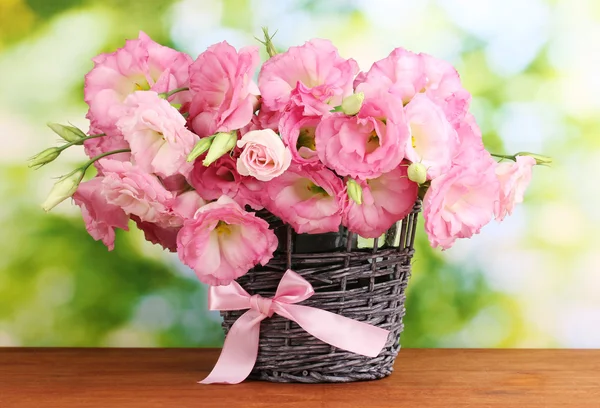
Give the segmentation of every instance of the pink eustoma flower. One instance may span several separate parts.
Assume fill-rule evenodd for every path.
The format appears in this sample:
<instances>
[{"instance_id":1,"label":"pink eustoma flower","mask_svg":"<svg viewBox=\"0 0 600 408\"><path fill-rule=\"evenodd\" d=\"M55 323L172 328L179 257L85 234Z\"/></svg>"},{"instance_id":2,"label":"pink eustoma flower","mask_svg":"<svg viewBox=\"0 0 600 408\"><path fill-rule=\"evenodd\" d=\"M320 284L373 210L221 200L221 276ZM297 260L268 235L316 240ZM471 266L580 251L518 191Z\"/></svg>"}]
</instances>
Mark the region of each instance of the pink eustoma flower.
<instances>
[{"instance_id":1,"label":"pink eustoma flower","mask_svg":"<svg viewBox=\"0 0 600 408\"><path fill-rule=\"evenodd\" d=\"M432 179L447 171L450 167L457 148L458 140L457 132L447 120L442 109L435 104L424 94L417 94L408 104L405 108L405 117L410 129L410 136L405 145L405 157L412 162L421 163L426 167L428 179Z\"/></svg>"},{"instance_id":2,"label":"pink eustoma flower","mask_svg":"<svg viewBox=\"0 0 600 408\"><path fill-rule=\"evenodd\" d=\"M194 270L197 276L201 281L210 285L227 285L247 272L257 264L265 265L272 257L278 243L277 239L267 222L244 210L230 198L223 196L215 202L207 204L198 210L194 218L185 222L177 237L177 250L180 260Z\"/></svg>"},{"instance_id":3,"label":"pink eustoma flower","mask_svg":"<svg viewBox=\"0 0 600 408\"><path fill-rule=\"evenodd\" d=\"M480 229L491 220L499 192L499 184L495 174L495 161L490 161L484 156L478 161L471 162L468 166L458 165L452 167L448 172L433 180L424 198L424 207L425 229L432 247L450 248L457 238L469 238L475 234L479 233Z\"/></svg>"},{"instance_id":4,"label":"pink eustoma flower","mask_svg":"<svg viewBox=\"0 0 600 408\"><path fill-rule=\"evenodd\" d=\"M257 86L252 79L255 70L259 63L258 47L245 47L238 52L226 42L221 42L210 47L197 58L190 68L190 87L193 97L189 110L192 127L197 134L202 137L207 136L220 132L228 132L243 128L251 121L259 92Z\"/></svg>"},{"instance_id":5,"label":"pink eustoma flower","mask_svg":"<svg viewBox=\"0 0 600 408\"><path fill-rule=\"evenodd\" d=\"M173 207L173 211L177 218L172 221L172 226L162 226L155 223L142 221L139 217L132 215L131 219L136 222L137 227L142 231L146 240L150 242L161 246L171 252L177 252L177 235L185 221L192 219L199 208L207 203L200 197L196 191L192 190L178 195L174 200Z\"/></svg>"},{"instance_id":6,"label":"pink eustoma flower","mask_svg":"<svg viewBox=\"0 0 600 408\"><path fill-rule=\"evenodd\" d=\"M178 224L177 215L173 213L174 195L161 184L157 177L142 170L138 167L129 162L122 162L113 160L103 159L102 164L104 175L102 183L102 192L108 203L122 208L125 213L139 217L141 221L156 223L163 227L168 227Z\"/></svg>"},{"instance_id":7,"label":"pink eustoma flower","mask_svg":"<svg viewBox=\"0 0 600 408\"><path fill-rule=\"evenodd\" d=\"M261 198L260 182L250 177L246 177L239 174L236 167L236 160L229 155L224 155L219 159L208 167L203 165L201 160L196 160L188 178L189 183L197 190L201 197L207 200L215 200L223 195L227 195L241 206L249 205L256 210L262 209Z\"/></svg>"},{"instance_id":8,"label":"pink eustoma flower","mask_svg":"<svg viewBox=\"0 0 600 408\"><path fill-rule=\"evenodd\" d=\"M463 119L458 123L456 124L456 128L458 143L454 156L452 160L453 165L460 165L467 166L471 163L480 161L483 157L489 163L494 161L490 154L485 148L482 137L481 131L474 117L471 113L467 113Z\"/></svg>"},{"instance_id":9,"label":"pink eustoma flower","mask_svg":"<svg viewBox=\"0 0 600 408\"><path fill-rule=\"evenodd\" d=\"M279 129L283 141L290 150L292 155L292 160L296 163L303 165L311 164L315 164L319 162L319 158L316 151L316 147L315 136L316 128L321 121L321 117L309 116L303 116L299 110L288 115L281 121Z\"/></svg>"},{"instance_id":10,"label":"pink eustoma flower","mask_svg":"<svg viewBox=\"0 0 600 408\"><path fill-rule=\"evenodd\" d=\"M125 139L118 129L111 130L107 133L93 127L91 127L88 135L96 135L106 133L104 136L94 138L85 140L83 144L85 152L91 159L102 154L113 151L120 150L130 149L129 143ZM111 160L124 161L131 161L131 153L127 152L123 153L113 154L110 156ZM100 173L102 172L101 163L100 161L96 161L94 165Z\"/></svg>"},{"instance_id":11,"label":"pink eustoma flower","mask_svg":"<svg viewBox=\"0 0 600 408\"><path fill-rule=\"evenodd\" d=\"M124 114L117 122L117 126L130 146L135 163L144 171L157 174L162 177L168 177L179 173L185 174L191 170L191 165L185 160L199 138L185 127L186 121L179 111L172 106L168 101L160 97L157 93L150 91L139 91L131 94L124 102Z\"/></svg>"},{"instance_id":12,"label":"pink eustoma flower","mask_svg":"<svg viewBox=\"0 0 600 408\"><path fill-rule=\"evenodd\" d=\"M358 66L355 60L342 58L331 42L323 39L314 39L301 46L291 47L285 52L275 55L264 63L259 74L258 83L262 98L262 104L272 111L282 111L290 105L301 108L304 116L320 116L328 113L333 107L341 105L343 98L352 94L354 77L358 71Z\"/></svg>"},{"instance_id":13,"label":"pink eustoma flower","mask_svg":"<svg viewBox=\"0 0 600 408\"><path fill-rule=\"evenodd\" d=\"M323 119L316 129L316 149L319 157L322 162L341 176L363 179L375 178L396 168L404 158L404 147L410 135L404 116L401 100L389 94L382 94L365 100L358 114L354 116L348 116L342 113L335 113Z\"/></svg>"},{"instance_id":14,"label":"pink eustoma flower","mask_svg":"<svg viewBox=\"0 0 600 408\"><path fill-rule=\"evenodd\" d=\"M126 41L125 46L110 54L102 54L94 58L94 67L85 77L84 99L89 106L88 118L94 128L109 134L116 132L116 122L121 114L122 103L128 95L138 90L152 90L159 93L170 91L188 85L188 70L192 60L188 55L160 45L153 41L144 33L140 32L138 39ZM180 92L169 99L184 104L189 98L189 92Z\"/></svg>"},{"instance_id":15,"label":"pink eustoma flower","mask_svg":"<svg viewBox=\"0 0 600 408\"><path fill-rule=\"evenodd\" d=\"M411 211L417 199L418 185L407 179L406 166L399 167L374 179L358 182L362 189L362 203L358 204L347 196L342 222L349 230L356 233L365 238L374 238L379 237L384 233L395 223L406 217Z\"/></svg>"},{"instance_id":16,"label":"pink eustoma flower","mask_svg":"<svg viewBox=\"0 0 600 408\"><path fill-rule=\"evenodd\" d=\"M114 249L115 232L114 229L119 228L124 230L128 230L128 217L124 211L118 206L108 203L102 192L102 183L103 177L98 177L81 183L73 197L74 202L81 208L82 214L88 233L96 240L101 240L107 247L109 251Z\"/></svg>"},{"instance_id":17,"label":"pink eustoma flower","mask_svg":"<svg viewBox=\"0 0 600 408\"><path fill-rule=\"evenodd\" d=\"M531 180L533 167L536 163L535 158L528 156L516 156L516 162L501 162L497 164L495 172L500 184L499 199L496 203L495 212L495 219L502 222L506 215L511 215L514 209L515 205L523 202L524 194Z\"/></svg>"},{"instance_id":18,"label":"pink eustoma flower","mask_svg":"<svg viewBox=\"0 0 600 408\"><path fill-rule=\"evenodd\" d=\"M426 54L417 54L401 48L395 48L388 57L374 63L370 70L360 77L357 83L356 90L362 92L367 96L385 90L399 97L406 105L417 93L424 93L436 104L441 107L449 122L453 124L460 120L466 114L470 101L470 94L462 86L459 75L453 66L446 61L438 59Z\"/></svg>"},{"instance_id":19,"label":"pink eustoma flower","mask_svg":"<svg viewBox=\"0 0 600 408\"><path fill-rule=\"evenodd\" d=\"M310 168L292 165L284 174L266 183L267 198L264 204L269 211L293 227L297 233L321 233L338 231L341 220L342 202L344 186L340 178L324 167L314 167Z\"/></svg>"},{"instance_id":20,"label":"pink eustoma flower","mask_svg":"<svg viewBox=\"0 0 600 408\"><path fill-rule=\"evenodd\" d=\"M143 221L141 221L139 217L132 215L131 219L135 222L138 229L142 231L145 239L155 245L159 245L164 249L170 252L177 252L177 243L176 241L178 232L180 231L181 227L162 227L157 224Z\"/></svg>"}]
</instances>

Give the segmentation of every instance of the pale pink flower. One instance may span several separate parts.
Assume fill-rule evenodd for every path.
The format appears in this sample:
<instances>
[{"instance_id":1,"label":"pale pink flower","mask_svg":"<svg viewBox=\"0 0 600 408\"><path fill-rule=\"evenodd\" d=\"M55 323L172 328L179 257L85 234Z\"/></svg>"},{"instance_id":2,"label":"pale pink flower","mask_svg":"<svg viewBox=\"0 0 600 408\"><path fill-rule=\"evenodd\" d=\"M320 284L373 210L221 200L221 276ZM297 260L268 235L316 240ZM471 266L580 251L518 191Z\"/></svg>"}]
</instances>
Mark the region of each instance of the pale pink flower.
<instances>
[{"instance_id":1,"label":"pale pink flower","mask_svg":"<svg viewBox=\"0 0 600 408\"><path fill-rule=\"evenodd\" d=\"M239 174L243 176L250 176L262 181L268 181L281 175L289 166L291 162L291 153L285 146L279 136L271 129L251 131L243 135L241 139L237 142L237 146L242 150L237 161L237 169Z\"/></svg>"},{"instance_id":2,"label":"pale pink flower","mask_svg":"<svg viewBox=\"0 0 600 408\"><path fill-rule=\"evenodd\" d=\"M329 170L323 167L314 167L310 168L292 165L284 174L266 183L267 198L263 204L272 213L293 227L297 233L321 233L338 231L341 220L342 203L344 186L342 180Z\"/></svg>"},{"instance_id":3,"label":"pale pink flower","mask_svg":"<svg viewBox=\"0 0 600 408\"><path fill-rule=\"evenodd\" d=\"M495 172L500 184L499 195L499 199L496 203L495 212L495 219L502 222L506 215L511 215L514 209L515 205L523 202L524 194L531 180L533 167L536 163L535 158L528 156L516 156L516 162L501 162L497 164Z\"/></svg>"},{"instance_id":4,"label":"pale pink flower","mask_svg":"<svg viewBox=\"0 0 600 408\"><path fill-rule=\"evenodd\" d=\"M197 60L190 66L190 89L193 95L189 110L189 119L195 132L202 137L207 136L220 132L229 132L242 128L248 124L253 116L254 106L257 101L258 89L252 78L255 70L259 63L258 47L249 47L243 48L238 52L225 41L214 45L198 56Z\"/></svg>"},{"instance_id":5,"label":"pale pink flower","mask_svg":"<svg viewBox=\"0 0 600 408\"><path fill-rule=\"evenodd\" d=\"M384 233L395 223L406 217L411 211L417 199L418 185L407 178L406 166L401 166L377 178L358 182L362 189L362 201L360 205L347 196L342 222L348 229L366 238L374 238L379 237Z\"/></svg>"},{"instance_id":6,"label":"pale pink flower","mask_svg":"<svg viewBox=\"0 0 600 408\"><path fill-rule=\"evenodd\" d=\"M219 159L208 167L203 165L201 160L196 160L188 178L189 183L194 187L203 199L208 200L215 200L225 194L242 206L248 205L257 210L262 209L261 196L265 193L260 191L260 182L250 177L241 176L236 169L236 160L229 155L224 155Z\"/></svg>"},{"instance_id":7,"label":"pale pink flower","mask_svg":"<svg viewBox=\"0 0 600 408\"><path fill-rule=\"evenodd\" d=\"M108 250L114 250L115 228L120 228L124 230L128 230L128 218L124 211L119 207L108 203L102 193L102 177L98 177L81 183L73 197L74 202L81 208L82 214L88 233L96 240L101 240L107 246Z\"/></svg>"},{"instance_id":8,"label":"pale pink flower","mask_svg":"<svg viewBox=\"0 0 600 408\"><path fill-rule=\"evenodd\" d=\"M370 70L358 79L356 85L356 90L364 93L368 96L385 90L399 97L406 105L417 93L424 93L436 104L441 107L449 122L453 124L460 120L466 114L470 101L470 94L462 86L459 75L453 66L446 61L438 59L426 54L417 54L401 48L395 48L388 57L374 63Z\"/></svg>"},{"instance_id":9,"label":"pale pink flower","mask_svg":"<svg viewBox=\"0 0 600 408\"><path fill-rule=\"evenodd\" d=\"M303 116L301 112L296 111L289 114L281 121L279 130L283 141L290 150L292 155L292 160L296 163L304 165L309 164L314 164L320 162L316 150L315 134L317 125L321 122L321 118L312 116Z\"/></svg>"},{"instance_id":10,"label":"pale pink flower","mask_svg":"<svg viewBox=\"0 0 600 408\"><path fill-rule=\"evenodd\" d=\"M272 111L282 111L290 104L303 108L305 116L323 115L329 112L333 107L341 105L343 98L353 93L353 80L359 68L355 60L342 58L331 42L320 39L314 39L301 46L291 47L285 52L276 55L265 62L259 74L258 83L262 97L262 104Z\"/></svg>"},{"instance_id":11,"label":"pale pink flower","mask_svg":"<svg viewBox=\"0 0 600 408\"><path fill-rule=\"evenodd\" d=\"M107 159L103 159L101 164L105 175L102 182L102 193L108 203L122 208L125 213L139 217L141 221L156 223L163 227L172 226L177 223L177 216L173 212L174 197L172 193L165 189L156 176L148 173L129 162L123 162Z\"/></svg>"},{"instance_id":12,"label":"pale pink flower","mask_svg":"<svg viewBox=\"0 0 600 408\"><path fill-rule=\"evenodd\" d=\"M117 126L130 146L135 163L144 171L166 177L181 173L186 173L192 166L185 161L199 138L185 127L187 121L168 101L160 97L157 93L150 91L137 91L128 96L124 102L124 114L117 122Z\"/></svg>"},{"instance_id":13,"label":"pale pink flower","mask_svg":"<svg viewBox=\"0 0 600 408\"><path fill-rule=\"evenodd\" d=\"M469 166L456 165L446 173L433 180L424 198L424 208L425 228L430 244L434 247L450 248L457 238L468 238L475 234L479 233L480 229L491 220L499 191L499 184L494 171L494 163L489 163L485 157L478 162L474 162Z\"/></svg>"},{"instance_id":14,"label":"pale pink flower","mask_svg":"<svg viewBox=\"0 0 600 408\"><path fill-rule=\"evenodd\" d=\"M275 234L270 230L267 222L244 210L230 198L223 196L215 202L207 204L198 210L194 219L188 220L180 231L177 238L177 250L180 260L194 270L197 276L202 282L212 285L227 285L247 272L257 264L266 265L271 258L278 244Z\"/></svg>"},{"instance_id":15,"label":"pale pink flower","mask_svg":"<svg viewBox=\"0 0 600 408\"><path fill-rule=\"evenodd\" d=\"M367 73L363 73L357 78L356 87L357 92L364 92L366 97L379 94L383 90L391 93L400 98L404 104L408 103L415 95L423 90L427 83L427 78L423 60L420 55L401 48L396 48L385 58L374 63Z\"/></svg>"},{"instance_id":16,"label":"pale pink flower","mask_svg":"<svg viewBox=\"0 0 600 408\"><path fill-rule=\"evenodd\" d=\"M188 55L160 45L151 40L145 33L140 32L138 39L126 41L125 46L110 54L102 54L94 58L94 67L85 77L84 98L90 109L87 116L93 127L107 133L113 133L117 130L115 124L121 113L122 103L129 94L139 90L152 90L159 93L166 92L181 87L187 86L188 78L188 68L192 61ZM184 104L189 98L189 92L179 92L169 99Z\"/></svg>"},{"instance_id":17,"label":"pale pink flower","mask_svg":"<svg viewBox=\"0 0 600 408\"><path fill-rule=\"evenodd\" d=\"M442 109L435 104L424 94L418 94L405 106L405 117L410 129L410 136L405 145L405 157L412 162L421 163L426 167L428 179L437 177L449 169L457 149L458 139L457 133L447 120Z\"/></svg>"},{"instance_id":18,"label":"pale pink flower","mask_svg":"<svg viewBox=\"0 0 600 408\"><path fill-rule=\"evenodd\" d=\"M316 149L319 157L322 162L341 176L349 176L362 179L375 178L397 167L404 158L404 147L409 137L409 131L404 116L401 100L389 94L383 94L365 100L358 114L354 116L348 116L342 113L335 113L323 119L316 129Z\"/></svg>"}]
</instances>

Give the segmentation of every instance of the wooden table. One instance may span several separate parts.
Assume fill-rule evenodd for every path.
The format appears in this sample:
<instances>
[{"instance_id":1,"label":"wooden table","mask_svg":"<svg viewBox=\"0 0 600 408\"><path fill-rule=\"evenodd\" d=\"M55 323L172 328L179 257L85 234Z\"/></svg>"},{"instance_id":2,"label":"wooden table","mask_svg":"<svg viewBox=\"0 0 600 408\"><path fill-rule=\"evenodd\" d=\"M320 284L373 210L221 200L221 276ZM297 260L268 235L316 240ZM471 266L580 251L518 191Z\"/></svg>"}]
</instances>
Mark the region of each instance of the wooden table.
<instances>
[{"instance_id":1,"label":"wooden table","mask_svg":"<svg viewBox=\"0 0 600 408\"><path fill-rule=\"evenodd\" d=\"M600 408L600 350L476 350L454 349L404 349L400 352L393 375L383 380L348 384L277 384L248 381L237 386L203 385L195 383L206 375L218 357L218 350L203 349L36 349L0 348L0 408L62 408L165 407L234 408L239 407L316 408L465 407L483 408L490 407L555 407Z\"/></svg>"}]
</instances>

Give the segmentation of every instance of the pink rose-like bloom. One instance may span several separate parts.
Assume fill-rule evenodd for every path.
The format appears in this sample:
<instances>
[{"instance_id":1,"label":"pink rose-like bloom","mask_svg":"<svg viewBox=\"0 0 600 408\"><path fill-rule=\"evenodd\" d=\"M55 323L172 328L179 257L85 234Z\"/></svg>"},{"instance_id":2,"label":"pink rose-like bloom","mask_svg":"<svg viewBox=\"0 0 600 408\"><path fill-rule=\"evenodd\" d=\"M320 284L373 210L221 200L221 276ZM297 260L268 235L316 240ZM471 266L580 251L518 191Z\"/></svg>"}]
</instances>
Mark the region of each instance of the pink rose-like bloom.
<instances>
[{"instance_id":1,"label":"pink rose-like bloom","mask_svg":"<svg viewBox=\"0 0 600 408\"><path fill-rule=\"evenodd\" d=\"M266 183L268 196L264 204L269 211L293 227L297 233L321 233L338 231L341 222L342 200L344 187L341 179L329 170L323 167L317 167L307 168L296 165L292 165L284 174Z\"/></svg>"},{"instance_id":2,"label":"pink rose-like bloom","mask_svg":"<svg viewBox=\"0 0 600 408\"><path fill-rule=\"evenodd\" d=\"M107 133L111 133L116 130L115 124L121 113L121 103L131 93L138 90L152 90L159 93L165 92L188 85L188 69L192 61L188 55L160 45L153 41L144 33L140 32L138 39L126 41L125 46L110 54L102 54L94 58L94 68L85 76L85 85L84 98L90 108L87 117L91 122L93 127ZM182 103L189 99L189 92L179 92L169 99Z\"/></svg>"},{"instance_id":3,"label":"pink rose-like bloom","mask_svg":"<svg viewBox=\"0 0 600 408\"><path fill-rule=\"evenodd\" d=\"M180 231L177 238L177 250L179 257L183 263L191 267L202 282L212 285L228 285L232 281L246 273L257 264L265 265L272 257L278 242L274 233L270 230L267 222L244 210L230 198L224 196L215 202L206 205L198 210L194 219L188 220Z\"/></svg>"},{"instance_id":4,"label":"pink rose-like bloom","mask_svg":"<svg viewBox=\"0 0 600 408\"><path fill-rule=\"evenodd\" d=\"M417 94L408 104L405 108L405 117L410 129L410 136L405 145L405 157L412 162L423 164L427 169L428 179L432 179L447 171L450 167L457 148L458 138L457 133L447 120L442 110L424 94Z\"/></svg>"},{"instance_id":5,"label":"pink rose-like bloom","mask_svg":"<svg viewBox=\"0 0 600 408\"><path fill-rule=\"evenodd\" d=\"M262 209L261 198L260 184L263 184L255 179L248 177L241 176L236 169L236 163L235 159L228 155L224 155L211 165L207 167L202 164L202 160L196 160L192 170L188 177L189 182L205 200L215 200L224 195L229 197L242 206L249 205L256 210Z\"/></svg>"},{"instance_id":6,"label":"pink rose-like bloom","mask_svg":"<svg viewBox=\"0 0 600 408\"><path fill-rule=\"evenodd\" d=\"M124 114L117 122L117 126L130 146L136 165L146 172L155 173L162 177L166 177L181 173L186 173L186 169L192 166L185 161L199 138L186 128L186 119L168 101L160 97L157 93L150 91L139 91L131 94L124 102L125 109Z\"/></svg>"},{"instance_id":7,"label":"pink rose-like bloom","mask_svg":"<svg viewBox=\"0 0 600 408\"><path fill-rule=\"evenodd\" d=\"M177 217L172 210L174 199L173 194L164 188L157 177L145 172L138 167L129 162L102 159L102 166L104 173L102 184L102 192L108 203L120 207L125 213L139 217L141 221L156 223L163 227L169 227L177 223Z\"/></svg>"},{"instance_id":8,"label":"pink rose-like bloom","mask_svg":"<svg viewBox=\"0 0 600 408\"><path fill-rule=\"evenodd\" d=\"M292 155L292 160L296 163L303 165L319 163L319 158L316 151L315 135L316 129L322 118L311 116L303 116L300 112L296 111L286 116L282 121L280 125L280 133L283 141L290 150Z\"/></svg>"},{"instance_id":9,"label":"pink rose-like bloom","mask_svg":"<svg viewBox=\"0 0 600 408\"><path fill-rule=\"evenodd\" d=\"M314 39L301 46L291 47L286 52L275 55L264 63L259 74L258 83L262 97L262 104L272 111L283 111L290 103L303 108L305 116L320 116L329 112L333 107L341 105L343 98L352 94L354 77L358 71L358 66L355 60L341 58L337 50L330 41L319 39Z\"/></svg>"},{"instance_id":10,"label":"pink rose-like bloom","mask_svg":"<svg viewBox=\"0 0 600 408\"><path fill-rule=\"evenodd\" d=\"M491 220L499 190L499 184L494 171L494 162L490 163L483 157L479 162L475 162L468 166L457 165L451 168L448 172L433 180L424 198L424 207L425 229L432 247L450 248L457 238L468 238L479 232L481 228Z\"/></svg>"},{"instance_id":11,"label":"pink rose-like bloom","mask_svg":"<svg viewBox=\"0 0 600 408\"><path fill-rule=\"evenodd\" d=\"M374 63L368 72L360 77L357 81L356 88L357 92L364 92L366 96L385 90L401 98L406 105L416 94L423 92L442 109L448 120L452 124L461 119L467 112L470 101L470 94L462 86L459 75L453 66L446 61L438 59L426 54L416 54L401 48L395 48L388 57Z\"/></svg>"},{"instance_id":12,"label":"pink rose-like bloom","mask_svg":"<svg viewBox=\"0 0 600 408\"><path fill-rule=\"evenodd\" d=\"M395 223L406 217L411 211L417 198L418 190L418 185L407 178L406 166L401 166L377 178L358 182L362 189L362 204L358 204L347 196L342 222L347 228L365 238L374 238L379 237L384 233Z\"/></svg>"},{"instance_id":13,"label":"pink rose-like bloom","mask_svg":"<svg viewBox=\"0 0 600 408\"><path fill-rule=\"evenodd\" d=\"M109 250L114 250L115 228L120 228L124 230L128 230L128 217L120 207L110 204L102 194L102 177L95 178L81 183L73 197L74 202L81 208L82 214L88 233L96 240L102 240Z\"/></svg>"},{"instance_id":14,"label":"pink rose-like bloom","mask_svg":"<svg viewBox=\"0 0 600 408\"><path fill-rule=\"evenodd\" d=\"M291 153L285 146L279 136L272 129L256 130L246 133L236 144L242 151L237 161L237 169L239 174L243 176L250 176L262 181L268 181L281 175L289 166L291 162Z\"/></svg>"},{"instance_id":15,"label":"pink rose-like bloom","mask_svg":"<svg viewBox=\"0 0 600 408\"><path fill-rule=\"evenodd\" d=\"M193 97L189 110L191 123L194 130L201 137L207 136L220 132L228 132L242 128L248 124L252 118L259 91L252 79L255 70L259 63L258 47L245 47L238 52L226 42L221 42L210 47L197 58L190 68L190 87Z\"/></svg>"},{"instance_id":16,"label":"pink rose-like bloom","mask_svg":"<svg viewBox=\"0 0 600 408\"><path fill-rule=\"evenodd\" d=\"M323 119L316 129L316 150L321 161L342 176L349 176L362 179L375 178L397 167L404 158L404 147L409 137L409 131L404 117L402 103L400 99L388 94L383 94L377 97L366 99L357 115L353 116L348 116L342 113L335 113Z\"/></svg>"},{"instance_id":17,"label":"pink rose-like bloom","mask_svg":"<svg viewBox=\"0 0 600 408\"><path fill-rule=\"evenodd\" d=\"M499 197L499 201L496 202L495 213L495 219L502 222L506 215L511 215L514 209L515 205L523 202L524 194L531 180L532 174L532 169L536 162L535 158L528 156L516 156L516 162L501 162L497 164L495 172L500 184Z\"/></svg>"}]
</instances>

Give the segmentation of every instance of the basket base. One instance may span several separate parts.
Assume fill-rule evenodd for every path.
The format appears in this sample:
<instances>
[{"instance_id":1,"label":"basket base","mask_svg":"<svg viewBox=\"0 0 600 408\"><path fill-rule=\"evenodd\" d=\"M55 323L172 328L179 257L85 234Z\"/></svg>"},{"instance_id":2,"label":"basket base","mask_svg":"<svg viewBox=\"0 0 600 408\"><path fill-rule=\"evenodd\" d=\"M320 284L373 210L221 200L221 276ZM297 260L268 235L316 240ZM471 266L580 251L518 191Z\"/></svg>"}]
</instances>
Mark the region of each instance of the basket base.
<instances>
[{"instance_id":1,"label":"basket base","mask_svg":"<svg viewBox=\"0 0 600 408\"><path fill-rule=\"evenodd\" d=\"M388 376L393 372L393 368L389 368L391 369L371 374L367 373L358 373L346 375L327 375L317 372L306 371L300 376L287 373L280 373L275 371L265 372L250 375L249 378L253 380L282 383L345 383L361 381L372 381L382 379Z\"/></svg>"},{"instance_id":2,"label":"basket base","mask_svg":"<svg viewBox=\"0 0 600 408\"><path fill-rule=\"evenodd\" d=\"M308 367L301 369L302 361L296 361L295 368L283 371L265 367L255 367L249 378L254 380L283 383L341 383L378 380L391 375L397 355L400 349L399 343L396 339L396 345L390 347L375 358L361 356L346 352L337 353L337 358L333 359L331 355L324 355L320 367L316 368L314 362L310 364L303 363ZM293 360L292 355L289 360Z\"/></svg>"}]
</instances>

